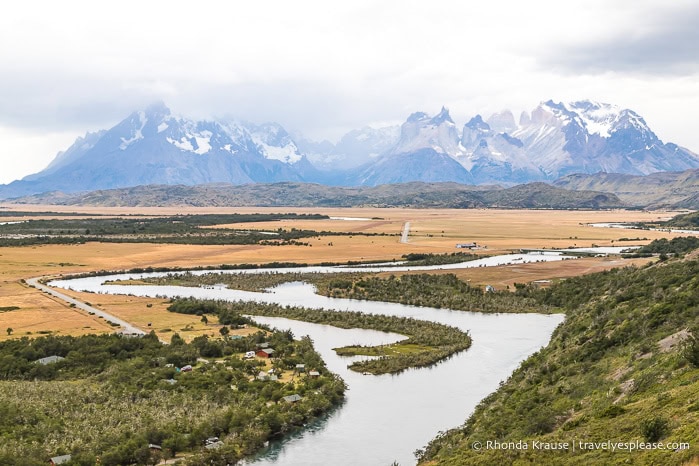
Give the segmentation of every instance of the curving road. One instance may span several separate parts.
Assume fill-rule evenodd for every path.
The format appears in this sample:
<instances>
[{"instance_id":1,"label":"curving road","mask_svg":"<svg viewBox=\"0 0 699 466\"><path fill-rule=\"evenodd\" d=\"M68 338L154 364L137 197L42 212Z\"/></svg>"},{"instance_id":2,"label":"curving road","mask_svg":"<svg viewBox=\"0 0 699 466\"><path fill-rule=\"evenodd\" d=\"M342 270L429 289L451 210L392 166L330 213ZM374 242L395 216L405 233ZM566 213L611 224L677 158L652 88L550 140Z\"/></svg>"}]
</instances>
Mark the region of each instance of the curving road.
<instances>
[{"instance_id":1,"label":"curving road","mask_svg":"<svg viewBox=\"0 0 699 466\"><path fill-rule=\"evenodd\" d=\"M120 325L121 329L117 331L117 333L128 334L145 335L146 332L119 318L102 310L96 308L57 291L40 283L39 280L44 277L39 277L35 278L26 279L26 283L38 289L77 307L87 312L103 317L106 321L110 321Z\"/></svg>"}]
</instances>

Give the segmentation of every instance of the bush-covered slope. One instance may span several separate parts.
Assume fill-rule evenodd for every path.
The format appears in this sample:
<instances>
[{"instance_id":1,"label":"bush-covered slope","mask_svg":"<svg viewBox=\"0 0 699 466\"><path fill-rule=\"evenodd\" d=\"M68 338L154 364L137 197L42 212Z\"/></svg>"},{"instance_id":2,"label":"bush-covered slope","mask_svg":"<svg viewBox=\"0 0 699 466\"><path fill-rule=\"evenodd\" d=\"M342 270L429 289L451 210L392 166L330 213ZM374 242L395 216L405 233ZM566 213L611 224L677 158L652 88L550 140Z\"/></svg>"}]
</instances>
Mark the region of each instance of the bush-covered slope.
<instances>
[{"instance_id":1,"label":"bush-covered slope","mask_svg":"<svg viewBox=\"0 0 699 466\"><path fill-rule=\"evenodd\" d=\"M48 457L72 454L71 465L96 465L155 464L176 454L187 453L186 464L224 464L233 463L259 450L267 440L280 436L337 406L344 398L345 382L329 372L308 338L294 341L290 332L260 331L237 339L210 339L201 335L188 344L175 333L169 345L164 345L152 334L139 338L128 338L117 335L70 337L49 336L32 340L25 338L0 342L0 465L30 466L48 464ZM267 360L242 358L244 352L254 350L261 341L273 346L277 355L272 366L280 376L279 380L259 380L258 373L268 369ZM294 373L296 363L320 371L317 379ZM204 441L213 436L220 437L222 444L215 452L202 447ZM294 404L285 403L283 396L298 394L303 398ZM36 361L49 356L61 357L55 363L43 364ZM161 445L162 450L149 448L149 444Z\"/></svg>"},{"instance_id":2,"label":"bush-covered slope","mask_svg":"<svg viewBox=\"0 0 699 466\"><path fill-rule=\"evenodd\" d=\"M467 465L520 464L566 464L579 465L602 464L682 464L699 459L699 345L699 261L673 260L641 268L618 269L568 280L547 290L530 292L540 303L564 308L568 318L554 333L550 345L531 357L494 393L481 402L464 426L441 435L420 452L421 464Z\"/></svg>"}]
</instances>

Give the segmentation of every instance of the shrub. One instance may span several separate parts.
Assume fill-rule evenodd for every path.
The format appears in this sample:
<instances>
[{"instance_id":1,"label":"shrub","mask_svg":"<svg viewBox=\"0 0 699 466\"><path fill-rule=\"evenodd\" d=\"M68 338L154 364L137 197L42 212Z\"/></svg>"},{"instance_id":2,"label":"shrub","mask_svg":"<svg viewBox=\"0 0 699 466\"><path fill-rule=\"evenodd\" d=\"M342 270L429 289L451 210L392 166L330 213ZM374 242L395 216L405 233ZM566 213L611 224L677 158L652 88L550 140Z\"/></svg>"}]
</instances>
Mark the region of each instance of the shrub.
<instances>
[{"instance_id":1,"label":"shrub","mask_svg":"<svg viewBox=\"0 0 699 466\"><path fill-rule=\"evenodd\" d=\"M699 368L699 339L692 333L686 341L684 342L682 350L682 355L693 367Z\"/></svg>"},{"instance_id":2,"label":"shrub","mask_svg":"<svg viewBox=\"0 0 699 466\"><path fill-rule=\"evenodd\" d=\"M641 431L646 442L652 443L656 442L662 438L667 434L669 429L667 420L658 416L641 421Z\"/></svg>"}]
</instances>

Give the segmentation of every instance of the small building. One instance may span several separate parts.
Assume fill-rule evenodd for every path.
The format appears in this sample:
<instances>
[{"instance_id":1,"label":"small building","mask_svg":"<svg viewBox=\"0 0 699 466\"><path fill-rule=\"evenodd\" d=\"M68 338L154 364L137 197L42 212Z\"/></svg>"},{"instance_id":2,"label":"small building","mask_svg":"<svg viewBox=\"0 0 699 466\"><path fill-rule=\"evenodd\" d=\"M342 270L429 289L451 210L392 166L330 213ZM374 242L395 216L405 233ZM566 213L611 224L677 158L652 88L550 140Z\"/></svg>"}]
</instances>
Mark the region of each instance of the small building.
<instances>
[{"instance_id":1,"label":"small building","mask_svg":"<svg viewBox=\"0 0 699 466\"><path fill-rule=\"evenodd\" d=\"M313 370L308 373L309 377L313 378L317 378L321 375L320 374L317 370Z\"/></svg>"},{"instance_id":2,"label":"small building","mask_svg":"<svg viewBox=\"0 0 699 466\"><path fill-rule=\"evenodd\" d=\"M297 394L293 394L293 395L286 396L282 398L285 402L290 403L294 403L299 401L303 399L302 398L301 396Z\"/></svg>"},{"instance_id":3,"label":"small building","mask_svg":"<svg viewBox=\"0 0 699 466\"><path fill-rule=\"evenodd\" d=\"M262 348L257 351L256 354L259 357L265 358L269 358L273 357L274 351L272 348Z\"/></svg>"},{"instance_id":4,"label":"small building","mask_svg":"<svg viewBox=\"0 0 699 466\"><path fill-rule=\"evenodd\" d=\"M295 368L296 372L305 372L305 364L296 364Z\"/></svg>"},{"instance_id":5,"label":"small building","mask_svg":"<svg viewBox=\"0 0 699 466\"><path fill-rule=\"evenodd\" d=\"M53 457L49 459L49 464L54 465L58 465L69 462L70 461L72 456L69 453L68 455L64 455Z\"/></svg>"},{"instance_id":6,"label":"small building","mask_svg":"<svg viewBox=\"0 0 699 466\"><path fill-rule=\"evenodd\" d=\"M269 346L270 346L268 342L264 342L256 344L256 348L260 349L265 348L269 348Z\"/></svg>"},{"instance_id":7,"label":"small building","mask_svg":"<svg viewBox=\"0 0 699 466\"><path fill-rule=\"evenodd\" d=\"M58 362L65 359L65 358L60 356L54 355L36 360L35 363L40 363L38 364L46 365Z\"/></svg>"},{"instance_id":8,"label":"small building","mask_svg":"<svg viewBox=\"0 0 699 466\"><path fill-rule=\"evenodd\" d=\"M162 447L159 445L153 444L149 444L148 447L151 451L162 451Z\"/></svg>"},{"instance_id":9,"label":"small building","mask_svg":"<svg viewBox=\"0 0 699 466\"><path fill-rule=\"evenodd\" d=\"M476 242L473 242L469 243L457 243L455 247L458 249L472 249L477 248L477 244Z\"/></svg>"}]
</instances>

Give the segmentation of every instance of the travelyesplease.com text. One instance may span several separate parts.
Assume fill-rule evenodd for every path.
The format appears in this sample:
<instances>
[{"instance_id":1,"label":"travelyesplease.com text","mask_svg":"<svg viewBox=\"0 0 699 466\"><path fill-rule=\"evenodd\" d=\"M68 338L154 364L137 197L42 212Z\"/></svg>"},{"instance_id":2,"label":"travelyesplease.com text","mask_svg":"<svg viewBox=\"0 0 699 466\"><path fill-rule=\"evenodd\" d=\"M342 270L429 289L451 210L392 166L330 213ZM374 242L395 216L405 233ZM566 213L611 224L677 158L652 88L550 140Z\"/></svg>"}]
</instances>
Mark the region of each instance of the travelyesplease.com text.
<instances>
[{"instance_id":1,"label":"travelyesplease.com text","mask_svg":"<svg viewBox=\"0 0 699 466\"><path fill-rule=\"evenodd\" d=\"M531 440L507 441L488 440L481 442L477 441L472 443L472 450L522 450L545 451L588 451L599 450L615 452L626 452L652 450L683 450L689 448L689 443L685 442L644 442L639 440L629 441L618 441L614 440L598 441L592 441L580 440L560 442L549 441Z\"/></svg>"}]
</instances>

